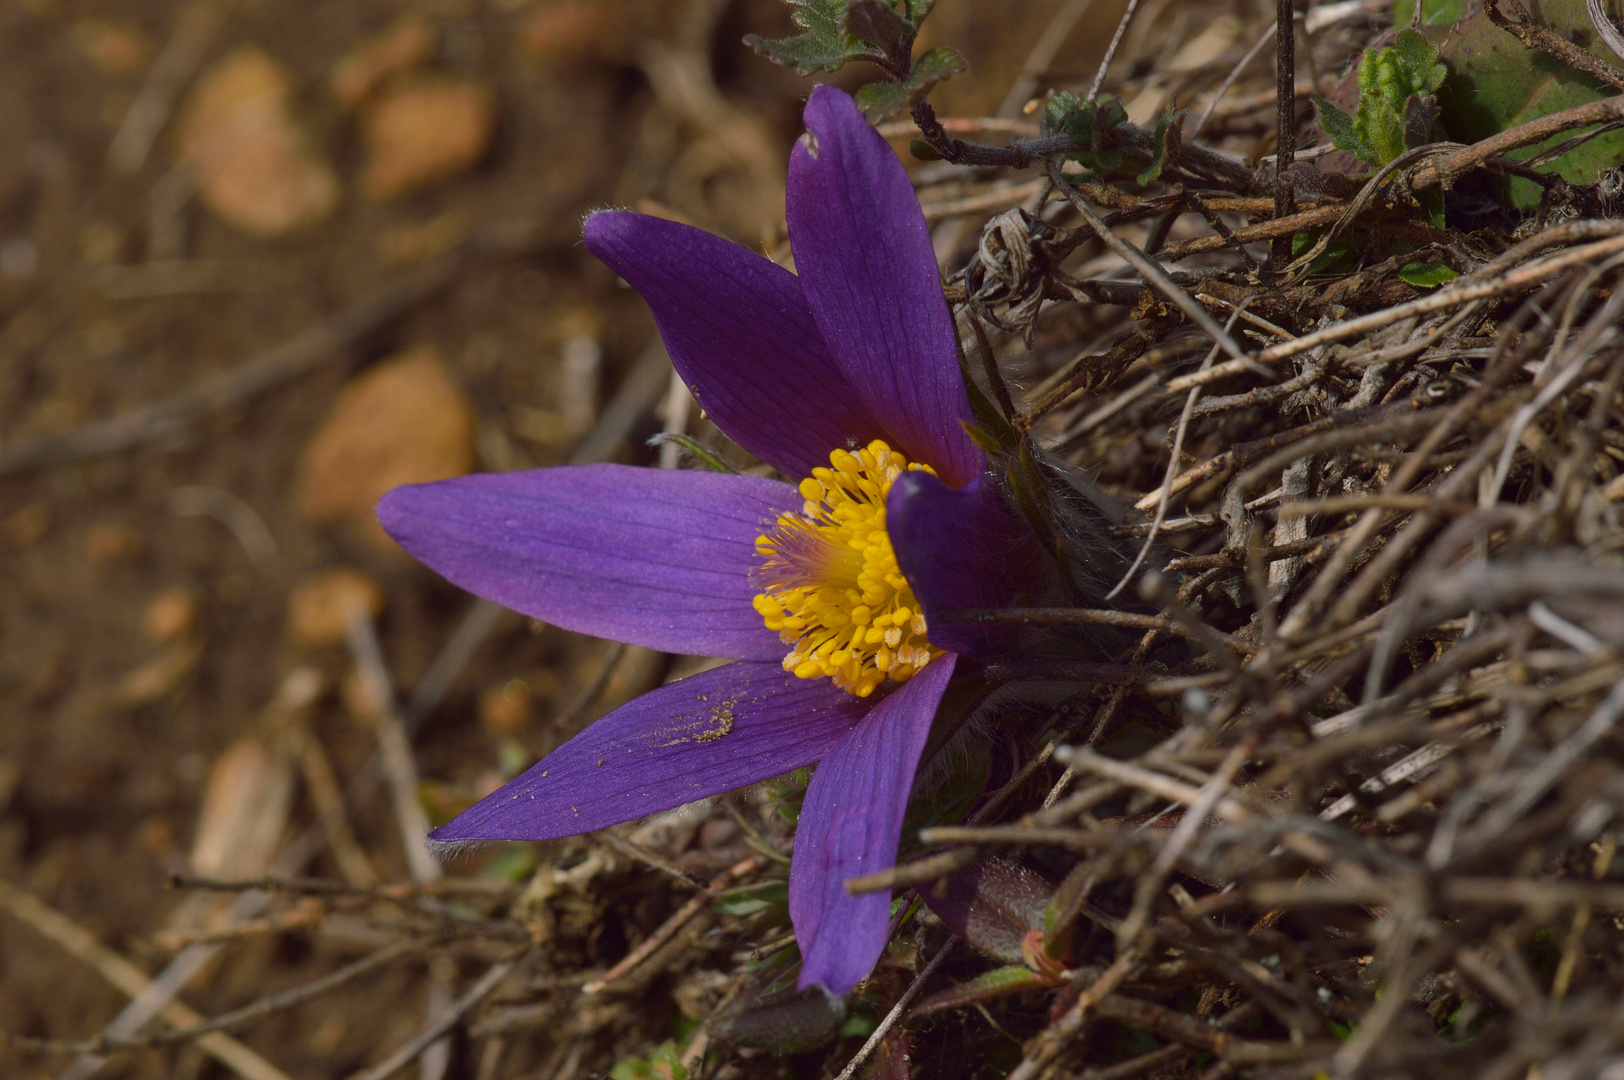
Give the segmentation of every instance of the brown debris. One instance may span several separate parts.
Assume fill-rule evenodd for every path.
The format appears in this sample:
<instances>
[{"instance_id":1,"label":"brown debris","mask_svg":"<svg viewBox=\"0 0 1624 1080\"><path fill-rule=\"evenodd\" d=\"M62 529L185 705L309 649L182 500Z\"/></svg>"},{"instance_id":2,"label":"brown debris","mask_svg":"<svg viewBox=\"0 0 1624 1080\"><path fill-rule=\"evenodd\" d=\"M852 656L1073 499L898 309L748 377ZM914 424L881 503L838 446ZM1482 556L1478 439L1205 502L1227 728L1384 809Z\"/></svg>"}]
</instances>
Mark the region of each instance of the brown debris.
<instances>
[{"instance_id":1,"label":"brown debris","mask_svg":"<svg viewBox=\"0 0 1624 1080\"><path fill-rule=\"evenodd\" d=\"M182 107L176 134L177 155L196 172L202 198L209 209L235 228L258 238L272 238L313 225L330 215L338 203L338 177L315 150L294 116L292 80L284 68L259 48L243 46L204 72Z\"/></svg>"},{"instance_id":2,"label":"brown debris","mask_svg":"<svg viewBox=\"0 0 1624 1080\"><path fill-rule=\"evenodd\" d=\"M329 80L333 95L344 109L353 109L390 77L423 64L431 58L438 43L437 29L421 15L408 13L377 35L366 40L346 54L333 69Z\"/></svg>"},{"instance_id":3,"label":"brown debris","mask_svg":"<svg viewBox=\"0 0 1624 1080\"><path fill-rule=\"evenodd\" d=\"M390 489L403 484L431 482L465 474L473 468L473 409L432 346L420 346L383 362L349 383L305 449L299 510L313 522L343 519L364 522L371 537L388 544L372 515L377 500Z\"/></svg>"},{"instance_id":4,"label":"brown debris","mask_svg":"<svg viewBox=\"0 0 1624 1080\"><path fill-rule=\"evenodd\" d=\"M474 167L486 154L493 136L497 100L489 85L436 74L422 74L389 86L364 107L361 123L368 159L360 181L363 193L377 201L397 198Z\"/></svg>"},{"instance_id":5,"label":"brown debris","mask_svg":"<svg viewBox=\"0 0 1624 1080\"><path fill-rule=\"evenodd\" d=\"M359 610L375 618L382 609L384 601L382 590L374 579L358 570L346 567L335 567L320 572L296 586L290 596L288 606L288 634L300 648L313 649L333 647L344 643L352 613Z\"/></svg>"}]
</instances>

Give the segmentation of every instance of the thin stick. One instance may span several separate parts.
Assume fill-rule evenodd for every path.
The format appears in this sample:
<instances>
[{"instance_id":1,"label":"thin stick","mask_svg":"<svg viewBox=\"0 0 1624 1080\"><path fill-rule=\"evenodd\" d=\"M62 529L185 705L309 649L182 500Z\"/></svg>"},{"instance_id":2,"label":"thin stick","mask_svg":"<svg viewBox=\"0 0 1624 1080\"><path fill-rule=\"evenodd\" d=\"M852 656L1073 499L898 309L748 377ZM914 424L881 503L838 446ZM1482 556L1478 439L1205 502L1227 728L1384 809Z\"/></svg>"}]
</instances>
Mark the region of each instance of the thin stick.
<instances>
[{"instance_id":1,"label":"thin stick","mask_svg":"<svg viewBox=\"0 0 1624 1080\"><path fill-rule=\"evenodd\" d=\"M422 1032L383 1062L356 1075L352 1080L385 1080L425 1051L428 1047L444 1037L464 1016L495 990L513 969L517 961L510 960L495 964L460 998L455 1001Z\"/></svg>"},{"instance_id":2,"label":"thin stick","mask_svg":"<svg viewBox=\"0 0 1624 1080\"><path fill-rule=\"evenodd\" d=\"M1067 0L1055 12L1036 41L996 113L997 117L1007 119L1017 117L1079 21L1092 5L1095 0Z\"/></svg>"},{"instance_id":3,"label":"thin stick","mask_svg":"<svg viewBox=\"0 0 1624 1080\"><path fill-rule=\"evenodd\" d=\"M675 935L680 928L706 905L715 900L731 881L746 874L760 864L760 858L753 856L736 864L716 877L704 890L692 897L634 950L600 977L582 987L582 994L592 995L602 992L609 984L622 977L640 964Z\"/></svg>"},{"instance_id":4,"label":"thin stick","mask_svg":"<svg viewBox=\"0 0 1624 1080\"><path fill-rule=\"evenodd\" d=\"M136 998L147 992L152 983L146 975L123 957L100 943L90 932L25 891L0 877L0 906L72 956L95 970L110 983L131 998ZM289 1080L286 1074L246 1046L229 1036L217 1032L205 1035L198 1040L198 1047L246 1080ZM161 1012L163 1019L178 1026L190 1026L203 1022L202 1016L181 1002L170 1002Z\"/></svg>"},{"instance_id":5,"label":"thin stick","mask_svg":"<svg viewBox=\"0 0 1624 1080\"><path fill-rule=\"evenodd\" d=\"M1159 615L1147 615L1110 609L1066 608L1009 608L1005 609L950 609L942 615L945 621L958 622L1109 625L1133 629L1165 631L1196 639L1206 636L1196 634L1177 619ZM1254 647L1230 635L1214 630L1213 636L1231 649L1243 653L1255 652Z\"/></svg>"},{"instance_id":6,"label":"thin stick","mask_svg":"<svg viewBox=\"0 0 1624 1080\"><path fill-rule=\"evenodd\" d=\"M1295 93L1295 33L1293 0L1277 0L1276 41L1277 46L1276 117L1277 138L1274 216L1277 220L1291 216L1295 211L1295 199L1290 174L1296 148ZM1285 233L1273 239L1270 262L1275 269L1284 269L1291 260L1291 237Z\"/></svg>"},{"instance_id":7,"label":"thin stick","mask_svg":"<svg viewBox=\"0 0 1624 1080\"><path fill-rule=\"evenodd\" d=\"M1146 282L1173 302L1187 317L1204 331L1235 360L1231 362L1247 369L1273 376L1251 359L1199 302L1178 286L1160 265L1112 232L1062 174L1057 163L1048 161L1048 171L1056 186L1105 244L1134 268Z\"/></svg>"},{"instance_id":8,"label":"thin stick","mask_svg":"<svg viewBox=\"0 0 1624 1080\"><path fill-rule=\"evenodd\" d=\"M305 984L261 999L247 1006L188 1026L117 1040L98 1036L84 1040L62 1041L49 1046L51 1050L74 1053L103 1053L169 1046L203 1040L212 1033L239 1027L292 1008L331 992L363 976L387 966L418 950L419 942L401 941L383 947L353 963Z\"/></svg>"},{"instance_id":9,"label":"thin stick","mask_svg":"<svg viewBox=\"0 0 1624 1080\"><path fill-rule=\"evenodd\" d=\"M886 1035L901 1018L906 1009L918 995L927 981L953 951L959 939L951 936L903 994L838 1076L835 1080L850 1080L878 1047Z\"/></svg>"},{"instance_id":10,"label":"thin stick","mask_svg":"<svg viewBox=\"0 0 1624 1080\"><path fill-rule=\"evenodd\" d=\"M1201 392L1201 387L1195 386L1189 391L1176 428L1168 464L1156 513L1144 542L1134 560L1115 587L1106 594L1104 600L1112 600L1128 585L1153 549L1159 531L1166 518L1172 495L1172 485L1182 456L1184 440L1193 411ZM1224 328L1226 333L1230 332L1250 299L1237 306ZM1219 346L1216 341L1200 365L1200 370L1206 370L1216 358Z\"/></svg>"},{"instance_id":11,"label":"thin stick","mask_svg":"<svg viewBox=\"0 0 1624 1080\"><path fill-rule=\"evenodd\" d=\"M358 673L366 689L383 760L393 796L393 806L413 878L420 882L436 882L443 875L440 866L429 853L423 841L429 831L427 819L418 800L418 774L410 743L395 705L392 681L385 666L371 615L361 606L350 611L347 627L348 644Z\"/></svg>"},{"instance_id":12,"label":"thin stick","mask_svg":"<svg viewBox=\"0 0 1624 1080\"><path fill-rule=\"evenodd\" d=\"M394 811L412 876L419 883L436 882L443 876L440 865L430 854L425 842L429 830L427 817L418 799L419 777L410 739L398 710L392 681L384 661L371 613L359 604L348 613L347 636L352 658L369 698L381 757L390 786ZM438 958L430 966L426 1008L430 1017L437 1016L449 1003L456 966L446 959ZM439 1080L449 1063L450 1043L434 1039L421 1050L421 1080Z\"/></svg>"},{"instance_id":13,"label":"thin stick","mask_svg":"<svg viewBox=\"0 0 1624 1080\"><path fill-rule=\"evenodd\" d=\"M1175 391L1224 378L1306 352L1323 345L1334 343L1412 318L1455 307L1474 300L1501 296L1534 286L1570 268L1624 250L1624 234L1565 250L1489 279L1448 286L1410 302L1335 323L1292 340L1267 347L1254 358L1226 361L1203 372L1168 381L1166 390ZM1624 231L1624 223L1599 222L1595 224Z\"/></svg>"},{"instance_id":14,"label":"thin stick","mask_svg":"<svg viewBox=\"0 0 1624 1080\"><path fill-rule=\"evenodd\" d=\"M172 111L177 98L201 62L208 47L223 23L228 5L214 0L195 0L182 11L174 31L154 62L124 117L109 147L108 162L115 172L131 177L141 170Z\"/></svg>"},{"instance_id":15,"label":"thin stick","mask_svg":"<svg viewBox=\"0 0 1624 1080\"><path fill-rule=\"evenodd\" d=\"M506 228L478 237L392 285L383 287L288 342L263 350L233 369L204 380L168 398L59 435L18 438L0 448L0 475L119 452L163 438L215 411L233 407L340 356L380 327L422 306L431 297L464 279L471 269L491 257L514 255L535 248L540 240L533 229Z\"/></svg>"},{"instance_id":16,"label":"thin stick","mask_svg":"<svg viewBox=\"0 0 1624 1080\"><path fill-rule=\"evenodd\" d=\"M1091 104L1096 98L1124 35L1137 9L1138 0L1130 0L1116 28L1105 54L1102 58L1086 99Z\"/></svg>"},{"instance_id":17,"label":"thin stick","mask_svg":"<svg viewBox=\"0 0 1624 1080\"><path fill-rule=\"evenodd\" d=\"M1230 71L1209 102L1193 127L1187 132L1185 137L1193 139L1199 134L1217 107L1245 69L1257 56L1267 44L1275 32L1275 27L1270 25Z\"/></svg>"}]
</instances>

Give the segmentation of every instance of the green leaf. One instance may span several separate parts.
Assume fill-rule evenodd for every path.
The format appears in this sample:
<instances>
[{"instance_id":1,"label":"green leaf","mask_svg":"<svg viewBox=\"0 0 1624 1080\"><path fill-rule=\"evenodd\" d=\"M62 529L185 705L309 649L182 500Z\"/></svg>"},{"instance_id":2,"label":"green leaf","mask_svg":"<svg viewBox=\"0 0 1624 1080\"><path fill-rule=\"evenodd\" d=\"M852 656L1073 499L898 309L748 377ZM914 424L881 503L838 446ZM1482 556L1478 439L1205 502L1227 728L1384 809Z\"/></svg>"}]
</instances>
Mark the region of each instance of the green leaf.
<instances>
[{"instance_id":1,"label":"green leaf","mask_svg":"<svg viewBox=\"0 0 1624 1080\"><path fill-rule=\"evenodd\" d=\"M839 1035L844 1038L853 1038L866 1037L871 1034L877 1025L873 1018L865 1014L856 1014L847 1018L842 1024L839 1030Z\"/></svg>"},{"instance_id":2,"label":"green leaf","mask_svg":"<svg viewBox=\"0 0 1624 1080\"><path fill-rule=\"evenodd\" d=\"M1401 279L1414 286L1422 288L1435 288L1455 279L1459 274L1446 265L1414 262L1406 265L1398 272Z\"/></svg>"},{"instance_id":3,"label":"green leaf","mask_svg":"<svg viewBox=\"0 0 1624 1080\"><path fill-rule=\"evenodd\" d=\"M1473 143L1546 115L1612 96L1615 91L1542 52L1525 48L1514 36L1495 26L1482 10L1455 24L1428 29L1428 37L1441 42L1440 57L1449 74L1437 91L1440 121L1452 140ZM1594 184L1602 171L1624 162L1624 132L1612 132L1586 142L1543 167L1573 184ZM1536 9L1540 21L1555 33L1613 65L1619 65L1589 21L1584 0L1542 0ZM1542 190L1537 183L1518 177L1509 178L1502 197L1519 210L1538 206ZM1563 132L1540 144L1512 150L1507 157L1524 161L1569 138L1572 132ZM1407 26L1414 0L1400 0L1395 6L1395 22ZM1431 10L1423 0L1424 15Z\"/></svg>"},{"instance_id":4,"label":"green leaf","mask_svg":"<svg viewBox=\"0 0 1624 1080\"><path fill-rule=\"evenodd\" d=\"M1102 176L1131 180L1153 168L1158 175L1161 166L1151 155L1125 146L1117 129L1127 122L1126 110L1117 99L1103 97L1091 103L1081 101L1070 91L1063 91L1051 96L1045 111L1045 128L1048 133L1069 135L1081 148L1066 157Z\"/></svg>"},{"instance_id":5,"label":"green leaf","mask_svg":"<svg viewBox=\"0 0 1624 1080\"><path fill-rule=\"evenodd\" d=\"M1360 147L1345 147L1373 165L1384 166L1405 152L1411 142L1417 145L1431 140L1431 96L1447 76L1447 69L1438 62L1438 50L1417 31L1406 29L1399 33L1395 46L1379 50L1366 50L1356 71L1360 97L1353 125ZM1408 116L1415 122L1425 117L1426 122L1413 132L1406 122ZM1422 99L1418 106L1409 105L1412 98Z\"/></svg>"},{"instance_id":6,"label":"green leaf","mask_svg":"<svg viewBox=\"0 0 1624 1080\"><path fill-rule=\"evenodd\" d=\"M1480 13L1457 28L1462 40L1450 43L1444 54L1457 74L1441 103L1452 130L1474 140L1559 111L1612 95L1608 88L1541 52L1527 50L1515 38L1494 26ZM1575 184L1594 183L1602 170L1624 160L1624 133L1614 133L1591 140L1552 162L1547 169ZM1615 62L1590 26L1581 3L1561 0L1540 8L1552 30L1611 62ZM1539 191L1533 183L1516 177L1512 183L1515 205L1537 206ZM1528 158L1569 136L1565 131L1542 144L1509 153L1512 159Z\"/></svg>"},{"instance_id":7,"label":"green leaf","mask_svg":"<svg viewBox=\"0 0 1624 1080\"><path fill-rule=\"evenodd\" d=\"M1023 966L1013 965L994 969L939 993L929 996L914 1006L910 1014L915 1018L981 1003L1024 990L1041 988L1053 985L1050 981Z\"/></svg>"},{"instance_id":8,"label":"green leaf","mask_svg":"<svg viewBox=\"0 0 1624 1080\"><path fill-rule=\"evenodd\" d=\"M937 46L928 50L914 62L908 81L909 90L918 92L965 70L968 66L963 56L954 49L944 46Z\"/></svg>"},{"instance_id":9,"label":"green leaf","mask_svg":"<svg viewBox=\"0 0 1624 1080\"><path fill-rule=\"evenodd\" d=\"M847 32L843 24L847 5L846 0L789 0L793 22L806 29L805 33L782 39L767 39L751 33L744 42L759 53L778 63L794 67L802 75L812 75L819 71L836 71L847 62L858 57L881 57L883 53L877 46L861 41Z\"/></svg>"},{"instance_id":10,"label":"green leaf","mask_svg":"<svg viewBox=\"0 0 1624 1080\"><path fill-rule=\"evenodd\" d=\"M610 1080L687 1080L687 1071L680 1063L681 1053L673 1040L666 1040L646 1059L635 1056L627 1056L616 1061L609 1070Z\"/></svg>"},{"instance_id":11,"label":"green leaf","mask_svg":"<svg viewBox=\"0 0 1624 1080\"><path fill-rule=\"evenodd\" d=\"M1334 146L1340 149L1352 152L1362 160L1369 160L1370 152L1359 137L1353 117L1339 109L1328 100L1318 95L1314 95L1313 100L1319 112L1319 120L1321 128L1332 136Z\"/></svg>"},{"instance_id":12,"label":"green leaf","mask_svg":"<svg viewBox=\"0 0 1624 1080\"><path fill-rule=\"evenodd\" d=\"M908 104L911 95L907 86L894 81L880 81L864 85L856 92L855 99L871 123L877 123L895 114Z\"/></svg>"},{"instance_id":13,"label":"green leaf","mask_svg":"<svg viewBox=\"0 0 1624 1080\"><path fill-rule=\"evenodd\" d=\"M931 86L965 70L967 65L962 56L954 50L946 47L937 47L929 50L914 62L906 83L891 81L881 81L868 84L860 88L855 96L857 102L872 123L877 123L897 113L921 97Z\"/></svg>"},{"instance_id":14,"label":"green leaf","mask_svg":"<svg viewBox=\"0 0 1624 1080\"><path fill-rule=\"evenodd\" d=\"M745 886L722 893L713 906L718 910L727 915L744 916L775 907L787 908L787 883L783 880L770 880L762 883Z\"/></svg>"},{"instance_id":15,"label":"green leaf","mask_svg":"<svg viewBox=\"0 0 1624 1080\"><path fill-rule=\"evenodd\" d=\"M1173 105L1169 103L1154 132L1153 144L1155 148L1154 155L1149 165L1134 178L1138 184L1146 185L1158 178L1167 161L1177 159L1182 139L1182 114L1175 115Z\"/></svg>"}]
</instances>

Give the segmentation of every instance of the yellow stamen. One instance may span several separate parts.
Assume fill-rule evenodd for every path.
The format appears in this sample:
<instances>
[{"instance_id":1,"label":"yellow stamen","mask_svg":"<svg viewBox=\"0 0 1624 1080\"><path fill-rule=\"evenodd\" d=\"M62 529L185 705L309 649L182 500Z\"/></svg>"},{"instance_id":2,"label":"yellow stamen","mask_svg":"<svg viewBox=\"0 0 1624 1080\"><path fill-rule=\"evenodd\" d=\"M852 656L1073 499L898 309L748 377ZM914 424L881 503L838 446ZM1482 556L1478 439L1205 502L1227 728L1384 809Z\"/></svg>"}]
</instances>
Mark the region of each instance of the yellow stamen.
<instances>
[{"instance_id":1,"label":"yellow stamen","mask_svg":"<svg viewBox=\"0 0 1624 1080\"><path fill-rule=\"evenodd\" d=\"M837 686L863 698L887 680L903 682L944 651L928 643L925 620L912 590L899 569L885 526L885 498L895 480L907 469L935 473L929 466L911 463L879 439L854 453L839 448L830 454L832 468L818 468L797 487L805 502L801 514L781 514L772 532L758 537L755 546L763 561L754 574L763 591L752 602L766 625L792 647L783 667L800 678L831 677Z\"/></svg>"}]
</instances>

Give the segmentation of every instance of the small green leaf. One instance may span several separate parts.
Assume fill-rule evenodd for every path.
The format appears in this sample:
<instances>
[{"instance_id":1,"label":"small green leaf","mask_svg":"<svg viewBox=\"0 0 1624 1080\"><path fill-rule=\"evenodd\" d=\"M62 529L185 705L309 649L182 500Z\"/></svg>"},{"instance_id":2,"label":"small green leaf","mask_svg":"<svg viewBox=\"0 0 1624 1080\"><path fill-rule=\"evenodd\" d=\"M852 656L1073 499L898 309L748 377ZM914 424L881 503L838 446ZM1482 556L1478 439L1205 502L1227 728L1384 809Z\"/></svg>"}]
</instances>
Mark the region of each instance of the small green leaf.
<instances>
[{"instance_id":1,"label":"small green leaf","mask_svg":"<svg viewBox=\"0 0 1624 1080\"><path fill-rule=\"evenodd\" d=\"M1153 142L1155 149L1151 163L1135 177L1137 184L1146 185L1157 179L1168 160L1177 160L1182 137L1182 114L1176 115L1170 101L1155 130Z\"/></svg>"},{"instance_id":2,"label":"small green leaf","mask_svg":"<svg viewBox=\"0 0 1624 1080\"><path fill-rule=\"evenodd\" d=\"M844 1038L860 1038L869 1036L877 1026L873 1018L864 1014L856 1014L847 1018L842 1024L839 1030L839 1035Z\"/></svg>"},{"instance_id":3,"label":"small green leaf","mask_svg":"<svg viewBox=\"0 0 1624 1080\"><path fill-rule=\"evenodd\" d=\"M1410 112L1409 100L1413 97L1429 98L1443 81L1447 71L1438 61L1438 50L1417 31L1406 29L1400 32L1394 46L1380 50L1366 50L1358 67L1357 80L1361 93L1354 123L1356 134L1370 156L1360 155L1374 165L1385 165L1401 155L1408 147L1406 117ZM1430 140L1430 121L1425 132L1415 137ZM1431 108L1430 99L1420 112Z\"/></svg>"},{"instance_id":4,"label":"small green leaf","mask_svg":"<svg viewBox=\"0 0 1624 1080\"><path fill-rule=\"evenodd\" d=\"M910 1014L916 1018L982 1003L1017 992L1051 986L1052 982L1023 966L1012 965L994 969L939 993L928 996L913 1007Z\"/></svg>"},{"instance_id":5,"label":"small green leaf","mask_svg":"<svg viewBox=\"0 0 1624 1080\"><path fill-rule=\"evenodd\" d=\"M909 89L916 92L964 71L968 66L963 56L954 49L944 46L937 46L928 50L914 62L908 81Z\"/></svg>"},{"instance_id":6,"label":"small green leaf","mask_svg":"<svg viewBox=\"0 0 1624 1080\"><path fill-rule=\"evenodd\" d=\"M844 29L847 0L789 0L793 22L806 29L805 33L782 39L767 39L751 33L744 42L759 53L778 63L794 67L801 75L812 75L819 71L836 71L849 61L863 56L880 57L885 54L876 46L859 40Z\"/></svg>"},{"instance_id":7,"label":"small green leaf","mask_svg":"<svg viewBox=\"0 0 1624 1080\"><path fill-rule=\"evenodd\" d=\"M1458 273L1446 265L1414 262L1406 265L1398 272L1401 279L1414 286L1422 288L1436 288L1458 277Z\"/></svg>"},{"instance_id":8,"label":"small green leaf","mask_svg":"<svg viewBox=\"0 0 1624 1080\"><path fill-rule=\"evenodd\" d=\"M1045 110L1045 128L1048 133L1068 135L1079 144L1079 149L1067 155L1069 159L1102 176L1126 179L1135 178L1153 168L1160 171L1151 155L1125 146L1117 129L1127 122L1126 110L1117 99L1103 97L1091 103L1081 101L1072 92L1062 91L1052 96Z\"/></svg>"},{"instance_id":9,"label":"small green leaf","mask_svg":"<svg viewBox=\"0 0 1624 1080\"><path fill-rule=\"evenodd\" d=\"M787 908L787 883L781 879L759 883L724 892L715 903L715 908L725 914L736 916L744 916L775 907Z\"/></svg>"},{"instance_id":10,"label":"small green leaf","mask_svg":"<svg viewBox=\"0 0 1624 1080\"><path fill-rule=\"evenodd\" d=\"M1328 100L1318 95L1314 95L1313 100L1319 112L1319 120L1321 128L1332 136L1334 146L1340 149L1352 152L1363 160L1367 160L1368 150L1364 145L1357 132L1354 118L1335 106Z\"/></svg>"},{"instance_id":11,"label":"small green leaf","mask_svg":"<svg viewBox=\"0 0 1624 1080\"><path fill-rule=\"evenodd\" d=\"M863 85L854 96L856 101L871 123L877 123L895 114L908 104L911 92L905 85L892 81L879 81Z\"/></svg>"},{"instance_id":12,"label":"small green leaf","mask_svg":"<svg viewBox=\"0 0 1624 1080\"><path fill-rule=\"evenodd\" d=\"M680 1062L681 1053L672 1040L666 1040L647 1058L628 1056L620 1059L611 1066L609 1073L611 1080L687 1080L687 1071Z\"/></svg>"}]
</instances>

